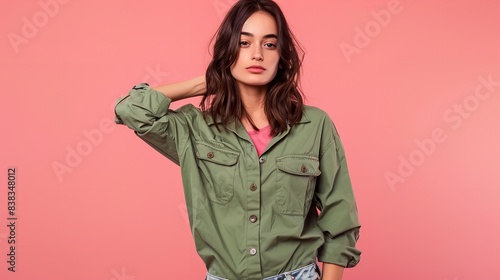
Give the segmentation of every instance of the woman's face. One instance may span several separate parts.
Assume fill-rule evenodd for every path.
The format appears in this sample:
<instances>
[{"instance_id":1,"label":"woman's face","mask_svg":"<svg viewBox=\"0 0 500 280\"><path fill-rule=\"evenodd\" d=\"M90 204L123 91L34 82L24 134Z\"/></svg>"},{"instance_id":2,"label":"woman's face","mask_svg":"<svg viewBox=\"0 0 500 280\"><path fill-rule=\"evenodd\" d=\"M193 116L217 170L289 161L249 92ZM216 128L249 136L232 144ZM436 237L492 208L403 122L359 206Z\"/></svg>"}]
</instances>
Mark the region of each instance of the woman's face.
<instances>
[{"instance_id":1,"label":"woman's face","mask_svg":"<svg viewBox=\"0 0 500 280\"><path fill-rule=\"evenodd\" d=\"M231 67L231 74L236 79L239 86L261 86L266 85L273 80L276 75L280 56L277 47L277 28L276 23L273 17L267 13L261 12L257 12L250 16L244 23L240 37L240 47L238 56L235 62Z\"/></svg>"}]
</instances>

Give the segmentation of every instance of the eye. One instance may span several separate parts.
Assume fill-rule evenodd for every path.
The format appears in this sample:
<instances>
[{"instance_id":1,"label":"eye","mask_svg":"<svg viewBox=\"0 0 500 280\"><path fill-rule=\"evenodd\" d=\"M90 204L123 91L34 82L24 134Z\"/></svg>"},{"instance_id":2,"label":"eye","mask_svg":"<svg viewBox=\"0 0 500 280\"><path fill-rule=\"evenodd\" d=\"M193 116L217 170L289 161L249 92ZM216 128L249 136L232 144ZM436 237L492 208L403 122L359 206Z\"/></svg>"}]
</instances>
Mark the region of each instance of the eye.
<instances>
[{"instance_id":1,"label":"eye","mask_svg":"<svg viewBox=\"0 0 500 280\"><path fill-rule=\"evenodd\" d=\"M276 44L272 43L267 43L263 45L266 46L268 48L275 49L277 47Z\"/></svg>"},{"instance_id":2,"label":"eye","mask_svg":"<svg viewBox=\"0 0 500 280\"><path fill-rule=\"evenodd\" d=\"M245 46L249 46L249 42L245 41L240 41L240 46L247 47Z\"/></svg>"}]
</instances>

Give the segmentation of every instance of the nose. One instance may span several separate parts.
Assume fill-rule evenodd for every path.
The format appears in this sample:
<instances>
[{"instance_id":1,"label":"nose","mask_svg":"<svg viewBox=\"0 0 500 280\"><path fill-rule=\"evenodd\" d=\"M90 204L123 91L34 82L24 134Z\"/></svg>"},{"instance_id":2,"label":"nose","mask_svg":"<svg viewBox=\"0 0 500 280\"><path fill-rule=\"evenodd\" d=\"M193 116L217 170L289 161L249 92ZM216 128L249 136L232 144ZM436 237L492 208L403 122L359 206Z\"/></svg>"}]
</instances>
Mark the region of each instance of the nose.
<instances>
[{"instance_id":1,"label":"nose","mask_svg":"<svg viewBox=\"0 0 500 280\"><path fill-rule=\"evenodd\" d=\"M260 46L256 46L254 49L252 56L252 59L259 61L262 61L263 59L262 51Z\"/></svg>"}]
</instances>

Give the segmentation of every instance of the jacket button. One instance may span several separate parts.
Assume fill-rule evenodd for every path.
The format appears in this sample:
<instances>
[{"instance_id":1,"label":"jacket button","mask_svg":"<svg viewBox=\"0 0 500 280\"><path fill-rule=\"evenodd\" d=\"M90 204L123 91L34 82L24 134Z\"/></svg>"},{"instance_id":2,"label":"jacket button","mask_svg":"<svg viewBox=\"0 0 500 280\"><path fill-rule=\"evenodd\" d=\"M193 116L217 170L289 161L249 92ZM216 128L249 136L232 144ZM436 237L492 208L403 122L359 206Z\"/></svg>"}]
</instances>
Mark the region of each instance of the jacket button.
<instances>
[{"instance_id":1,"label":"jacket button","mask_svg":"<svg viewBox=\"0 0 500 280\"><path fill-rule=\"evenodd\" d=\"M207 155L208 158L211 159L214 157L214 153L212 152L208 152Z\"/></svg>"},{"instance_id":2,"label":"jacket button","mask_svg":"<svg viewBox=\"0 0 500 280\"><path fill-rule=\"evenodd\" d=\"M254 248L251 248L249 251L250 255L255 255L257 252L258 251Z\"/></svg>"},{"instance_id":3,"label":"jacket button","mask_svg":"<svg viewBox=\"0 0 500 280\"><path fill-rule=\"evenodd\" d=\"M261 163L261 164L265 162L265 158L264 157L260 157L259 159L259 163Z\"/></svg>"},{"instance_id":4,"label":"jacket button","mask_svg":"<svg viewBox=\"0 0 500 280\"><path fill-rule=\"evenodd\" d=\"M257 187L255 184L256 183L252 183L250 187L251 192L252 191L256 191Z\"/></svg>"},{"instance_id":5,"label":"jacket button","mask_svg":"<svg viewBox=\"0 0 500 280\"><path fill-rule=\"evenodd\" d=\"M301 166L301 171L302 173L306 173L308 170L306 166L304 165Z\"/></svg>"},{"instance_id":6,"label":"jacket button","mask_svg":"<svg viewBox=\"0 0 500 280\"><path fill-rule=\"evenodd\" d=\"M251 215L249 220L251 221L249 222L255 223L257 220L257 216L255 215Z\"/></svg>"}]
</instances>

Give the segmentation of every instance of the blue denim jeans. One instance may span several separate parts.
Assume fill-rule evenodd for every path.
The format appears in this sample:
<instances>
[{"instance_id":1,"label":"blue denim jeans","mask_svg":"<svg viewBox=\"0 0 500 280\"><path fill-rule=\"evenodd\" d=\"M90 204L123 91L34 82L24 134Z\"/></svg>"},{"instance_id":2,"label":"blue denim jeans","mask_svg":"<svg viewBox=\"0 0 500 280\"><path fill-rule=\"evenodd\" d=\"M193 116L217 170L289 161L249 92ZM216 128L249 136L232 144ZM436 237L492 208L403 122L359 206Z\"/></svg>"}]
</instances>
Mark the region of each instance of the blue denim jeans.
<instances>
[{"instance_id":1,"label":"blue denim jeans","mask_svg":"<svg viewBox=\"0 0 500 280\"><path fill-rule=\"evenodd\" d=\"M263 280L321 280L321 272L319 267L316 263L312 263L312 264L299 268L295 270L272 276L264 278ZM228 280L230 279L223 278L207 273L205 280Z\"/></svg>"}]
</instances>

